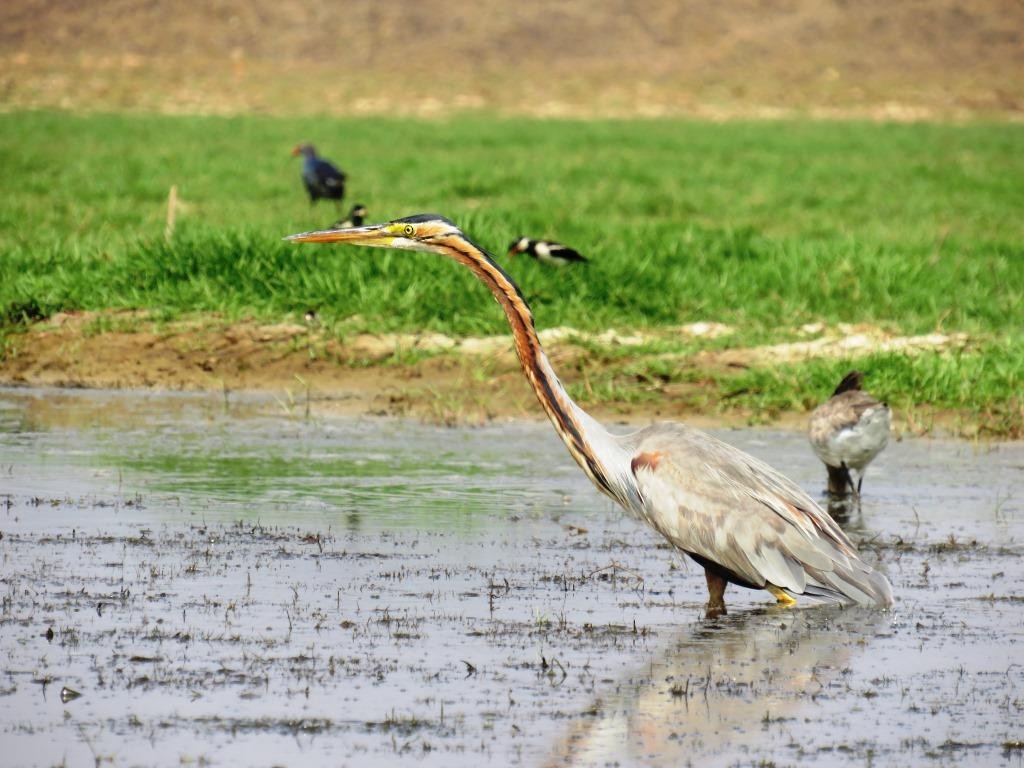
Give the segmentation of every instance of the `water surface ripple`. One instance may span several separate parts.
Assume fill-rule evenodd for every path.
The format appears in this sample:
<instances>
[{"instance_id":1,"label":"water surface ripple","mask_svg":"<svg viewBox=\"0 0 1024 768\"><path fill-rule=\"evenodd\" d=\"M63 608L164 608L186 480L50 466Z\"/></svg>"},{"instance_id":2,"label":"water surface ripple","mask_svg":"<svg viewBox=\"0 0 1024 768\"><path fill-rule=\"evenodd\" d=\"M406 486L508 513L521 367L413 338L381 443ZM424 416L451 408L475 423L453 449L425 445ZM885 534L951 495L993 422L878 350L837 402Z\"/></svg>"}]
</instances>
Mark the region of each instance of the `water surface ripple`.
<instances>
[{"instance_id":1,"label":"water surface ripple","mask_svg":"<svg viewBox=\"0 0 1024 768\"><path fill-rule=\"evenodd\" d=\"M1013 764L1024 763L1024 444L922 439L895 441L868 470L863 508L848 529L894 584L895 610L777 609L759 593L730 588L730 615L705 621L703 574L595 492L546 424L522 422L456 430L395 420L329 418L265 398L4 389L0 394L0 739L3 765L480 765L718 765ZM715 433L779 467L817 496L825 475L800 433L735 429Z\"/></svg>"}]
</instances>

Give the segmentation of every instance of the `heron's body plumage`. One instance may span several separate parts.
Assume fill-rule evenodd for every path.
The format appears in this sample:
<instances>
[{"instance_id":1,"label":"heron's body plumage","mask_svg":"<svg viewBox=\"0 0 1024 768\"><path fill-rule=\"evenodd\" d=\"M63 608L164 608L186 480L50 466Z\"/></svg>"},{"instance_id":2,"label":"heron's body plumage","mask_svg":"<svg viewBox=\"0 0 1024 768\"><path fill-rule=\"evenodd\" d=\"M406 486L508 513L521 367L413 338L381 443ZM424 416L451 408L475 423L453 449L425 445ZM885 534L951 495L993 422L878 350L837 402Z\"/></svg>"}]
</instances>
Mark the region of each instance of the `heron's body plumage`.
<instances>
[{"instance_id":1,"label":"heron's body plumage","mask_svg":"<svg viewBox=\"0 0 1024 768\"><path fill-rule=\"evenodd\" d=\"M678 423L656 424L622 440L634 446L632 464L642 502L640 513L647 522L679 549L703 563L715 563L728 581L755 588L778 587L791 596L805 595L819 600L886 605L893 600L887 581L862 562L849 538L801 488L764 462L704 432Z\"/></svg>"}]
</instances>

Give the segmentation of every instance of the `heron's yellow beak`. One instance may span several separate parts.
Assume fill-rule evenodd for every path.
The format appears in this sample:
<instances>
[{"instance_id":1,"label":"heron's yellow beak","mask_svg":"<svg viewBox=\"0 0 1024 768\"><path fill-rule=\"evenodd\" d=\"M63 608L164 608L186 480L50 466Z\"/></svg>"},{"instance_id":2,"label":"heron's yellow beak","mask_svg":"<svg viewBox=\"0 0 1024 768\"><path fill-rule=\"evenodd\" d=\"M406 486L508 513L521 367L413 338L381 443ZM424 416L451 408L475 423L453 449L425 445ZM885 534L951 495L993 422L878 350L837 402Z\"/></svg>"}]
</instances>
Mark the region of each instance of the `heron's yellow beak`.
<instances>
[{"instance_id":1,"label":"heron's yellow beak","mask_svg":"<svg viewBox=\"0 0 1024 768\"><path fill-rule=\"evenodd\" d=\"M392 231L392 225L385 224L341 229L332 229L313 231L291 235L283 238L288 241L304 243L341 243L377 247L394 247L396 240L402 239Z\"/></svg>"}]
</instances>

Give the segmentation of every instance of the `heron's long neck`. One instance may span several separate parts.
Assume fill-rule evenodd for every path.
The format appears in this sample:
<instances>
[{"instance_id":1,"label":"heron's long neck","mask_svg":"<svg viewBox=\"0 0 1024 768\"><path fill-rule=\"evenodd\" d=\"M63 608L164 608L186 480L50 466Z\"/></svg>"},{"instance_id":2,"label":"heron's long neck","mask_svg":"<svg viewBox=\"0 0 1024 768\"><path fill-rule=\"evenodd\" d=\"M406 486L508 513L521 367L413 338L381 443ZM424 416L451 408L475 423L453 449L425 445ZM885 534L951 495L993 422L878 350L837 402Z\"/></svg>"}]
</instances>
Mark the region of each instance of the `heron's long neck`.
<instances>
[{"instance_id":1,"label":"heron's long neck","mask_svg":"<svg viewBox=\"0 0 1024 768\"><path fill-rule=\"evenodd\" d=\"M621 484L614 478L629 466L629 459L608 432L594 419L572 400L554 371L537 335L531 310L515 283L484 251L459 238L449 237L444 244L453 252L448 254L471 269L490 290L506 314L511 328L517 353L525 373L555 429L576 461L600 490L616 500L623 500Z\"/></svg>"}]
</instances>

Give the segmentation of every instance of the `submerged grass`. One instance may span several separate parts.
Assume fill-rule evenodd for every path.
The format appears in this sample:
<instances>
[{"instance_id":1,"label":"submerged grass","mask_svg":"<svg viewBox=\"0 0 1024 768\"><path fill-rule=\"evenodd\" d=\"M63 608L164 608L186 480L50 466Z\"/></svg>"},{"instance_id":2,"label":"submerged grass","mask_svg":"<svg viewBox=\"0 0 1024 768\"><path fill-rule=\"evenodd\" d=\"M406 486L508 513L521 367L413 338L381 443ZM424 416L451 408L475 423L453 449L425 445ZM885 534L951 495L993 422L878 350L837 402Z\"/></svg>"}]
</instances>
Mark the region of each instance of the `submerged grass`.
<instances>
[{"instance_id":1,"label":"submerged grass","mask_svg":"<svg viewBox=\"0 0 1024 768\"><path fill-rule=\"evenodd\" d=\"M871 323L895 332L965 331L980 340L967 356L908 359L889 354L870 361L873 386L891 387L893 401L951 403L973 408L1003 407L1007 390L1020 388L1024 267L1024 127L998 124L906 125L825 122L545 121L470 116L442 121L180 117L11 113L0 115L0 195L0 318L7 327L68 309L142 308L170 318L196 312L216 312L231 318L296 319L311 306L329 321L357 317L360 328L373 331L430 329L458 335L505 332L503 319L468 272L430 256L283 243L285 234L328 225L338 213L327 205L310 208L287 152L296 141L311 140L349 172L347 203L363 202L375 221L423 211L443 212L497 255L515 235L548 236L570 243L592 260L582 269L554 271L528 260L504 261L533 305L540 326L568 325L586 330L653 327L711 319L738 327L733 345L780 337L806 321ZM749 388L752 407L805 407L840 363L818 362L733 376L729 388ZM167 193L174 183L184 204L173 237L163 239Z\"/></svg>"}]
</instances>

